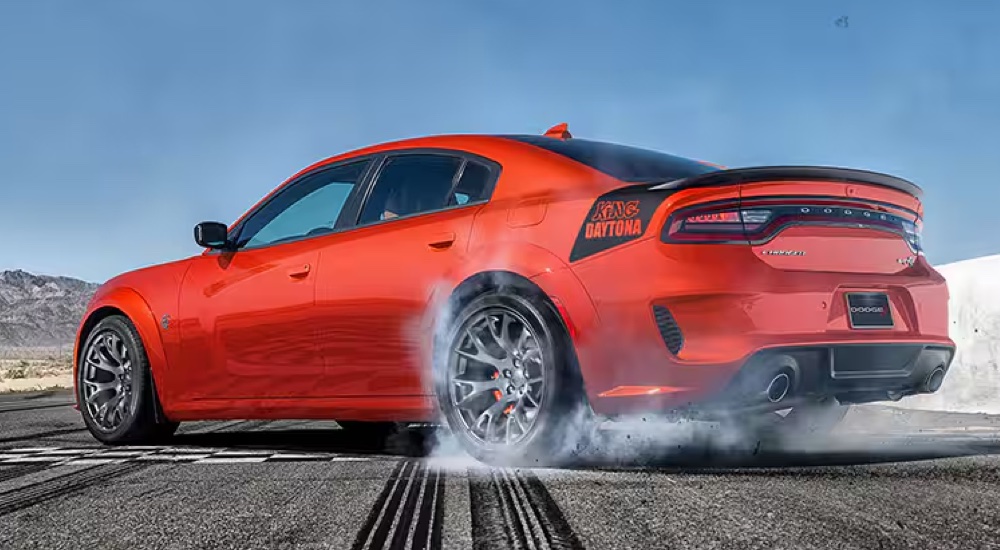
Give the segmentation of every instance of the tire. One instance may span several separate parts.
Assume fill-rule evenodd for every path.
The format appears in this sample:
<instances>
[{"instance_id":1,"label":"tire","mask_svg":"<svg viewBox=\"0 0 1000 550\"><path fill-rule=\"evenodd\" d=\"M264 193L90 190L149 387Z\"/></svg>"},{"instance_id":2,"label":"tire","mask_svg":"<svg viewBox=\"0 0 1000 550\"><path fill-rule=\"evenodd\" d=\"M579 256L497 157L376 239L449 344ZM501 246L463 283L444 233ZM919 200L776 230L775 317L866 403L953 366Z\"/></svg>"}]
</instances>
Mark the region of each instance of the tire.
<instances>
[{"instance_id":1,"label":"tire","mask_svg":"<svg viewBox=\"0 0 1000 550\"><path fill-rule=\"evenodd\" d=\"M805 443L822 439L828 436L844 418L851 406L839 404L833 397L807 404L794 406L785 416L774 413L768 413L756 419L753 423L754 434L760 439L783 444Z\"/></svg>"},{"instance_id":2,"label":"tire","mask_svg":"<svg viewBox=\"0 0 1000 550\"><path fill-rule=\"evenodd\" d=\"M125 316L113 315L103 319L88 333L80 352L76 384L80 411L87 428L94 437L105 444L157 443L168 438L177 430L178 423L167 420L162 414L144 346L132 322ZM125 378L120 378L116 372L122 372Z\"/></svg>"},{"instance_id":3,"label":"tire","mask_svg":"<svg viewBox=\"0 0 1000 550\"><path fill-rule=\"evenodd\" d=\"M479 461L494 465L532 465L557 463L572 457L585 439L592 415L586 401L571 342L554 307L540 295L506 285L503 290L488 290L472 299L453 317L435 354L435 387L441 411L449 428L464 450Z\"/></svg>"}]
</instances>

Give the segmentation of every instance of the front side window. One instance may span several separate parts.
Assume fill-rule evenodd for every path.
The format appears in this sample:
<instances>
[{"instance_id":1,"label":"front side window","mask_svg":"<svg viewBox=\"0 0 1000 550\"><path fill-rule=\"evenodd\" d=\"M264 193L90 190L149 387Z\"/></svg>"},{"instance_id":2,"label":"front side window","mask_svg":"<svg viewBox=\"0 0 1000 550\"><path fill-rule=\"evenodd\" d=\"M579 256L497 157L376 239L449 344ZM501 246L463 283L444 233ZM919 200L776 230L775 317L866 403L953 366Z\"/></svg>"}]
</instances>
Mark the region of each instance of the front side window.
<instances>
[{"instance_id":1,"label":"front side window","mask_svg":"<svg viewBox=\"0 0 1000 550\"><path fill-rule=\"evenodd\" d=\"M463 160L456 157L428 154L411 154L389 158L382 169L360 216L359 224L365 224L387 219L418 214L441 209L451 204L454 181Z\"/></svg>"},{"instance_id":2,"label":"front side window","mask_svg":"<svg viewBox=\"0 0 1000 550\"><path fill-rule=\"evenodd\" d=\"M318 172L292 184L247 218L238 233L236 245L239 249L266 246L332 232L339 217L349 197L361 180L369 161L362 161Z\"/></svg>"}]
</instances>

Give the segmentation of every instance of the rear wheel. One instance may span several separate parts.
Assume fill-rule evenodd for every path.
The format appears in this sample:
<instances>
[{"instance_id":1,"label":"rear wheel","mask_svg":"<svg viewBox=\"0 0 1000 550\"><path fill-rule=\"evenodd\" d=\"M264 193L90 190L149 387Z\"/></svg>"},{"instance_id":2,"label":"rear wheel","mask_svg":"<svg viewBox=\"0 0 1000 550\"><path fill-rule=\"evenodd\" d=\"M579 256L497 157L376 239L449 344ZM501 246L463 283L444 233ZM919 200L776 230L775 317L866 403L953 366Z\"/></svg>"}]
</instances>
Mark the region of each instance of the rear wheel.
<instances>
[{"instance_id":1,"label":"rear wheel","mask_svg":"<svg viewBox=\"0 0 1000 550\"><path fill-rule=\"evenodd\" d=\"M464 449L477 459L490 464L550 463L566 456L578 442L588 411L570 342L555 310L546 300L527 293L489 290L470 301L454 318L445 340L446 350L438 355L435 385L440 405L449 426Z\"/></svg>"},{"instance_id":2,"label":"rear wheel","mask_svg":"<svg viewBox=\"0 0 1000 550\"><path fill-rule=\"evenodd\" d=\"M94 437L103 443L116 444L156 442L173 434L179 425L158 415L159 406L145 349L136 329L129 319L120 315L113 315L103 319L92 329L85 339L78 362L77 383L77 397L85 424Z\"/></svg>"}]
</instances>

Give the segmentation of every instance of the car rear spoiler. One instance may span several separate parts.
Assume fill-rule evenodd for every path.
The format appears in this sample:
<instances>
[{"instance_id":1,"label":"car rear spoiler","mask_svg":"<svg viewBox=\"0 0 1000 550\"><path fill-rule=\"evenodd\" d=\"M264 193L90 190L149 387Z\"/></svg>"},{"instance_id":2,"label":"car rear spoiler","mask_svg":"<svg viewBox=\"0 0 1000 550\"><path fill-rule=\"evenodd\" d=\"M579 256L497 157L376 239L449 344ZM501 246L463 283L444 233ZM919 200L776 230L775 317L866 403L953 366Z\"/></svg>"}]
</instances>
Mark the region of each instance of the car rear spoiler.
<instances>
[{"instance_id":1,"label":"car rear spoiler","mask_svg":"<svg viewBox=\"0 0 1000 550\"><path fill-rule=\"evenodd\" d=\"M811 166L768 166L759 167L728 169L716 171L655 185L649 190L668 190L673 191L696 187L735 185L746 183L769 181L817 181L855 183L871 185L888 188L904 192L918 199L922 197L922 189L909 181L890 175L863 170L831 167Z\"/></svg>"}]
</instances>

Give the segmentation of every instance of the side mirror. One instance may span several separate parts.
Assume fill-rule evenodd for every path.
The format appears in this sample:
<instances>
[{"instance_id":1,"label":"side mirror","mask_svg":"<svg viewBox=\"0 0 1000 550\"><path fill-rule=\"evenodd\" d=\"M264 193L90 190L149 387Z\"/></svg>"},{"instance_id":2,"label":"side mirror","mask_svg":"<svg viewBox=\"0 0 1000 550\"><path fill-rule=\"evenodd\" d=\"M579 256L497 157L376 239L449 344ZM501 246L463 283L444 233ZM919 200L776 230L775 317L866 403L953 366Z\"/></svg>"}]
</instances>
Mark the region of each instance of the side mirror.
<instances>
[{"instance_id":1,"label":"side mirror","mask_svg":"<svg viewBox=\"0 0 1000 550\"><path fill-rule=\"evenodd\" d=\"M194 237L197 244L203 248L216 249L223 249L228 248L229 244L227 226L218 222L203 222L198 224L194 228Z\"/></svg>"}]
</instances>

